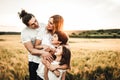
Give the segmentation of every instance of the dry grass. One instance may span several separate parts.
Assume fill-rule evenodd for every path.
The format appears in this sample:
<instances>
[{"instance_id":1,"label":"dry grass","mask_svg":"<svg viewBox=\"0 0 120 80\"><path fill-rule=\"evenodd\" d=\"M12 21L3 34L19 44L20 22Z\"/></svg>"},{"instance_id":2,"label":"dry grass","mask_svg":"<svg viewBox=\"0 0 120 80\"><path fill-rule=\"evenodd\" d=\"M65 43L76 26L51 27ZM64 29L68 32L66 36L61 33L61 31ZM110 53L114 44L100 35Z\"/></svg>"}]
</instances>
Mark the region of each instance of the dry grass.
<instances>
[{"instance_id":1,"label":"dry grass","mask_svg":"<svg viewBox=\"0 0 120 80\"><path fill-rule=\"evenodd\" d=\"M85 76L88 75L88 74L93 76L94 77L99 74L99 78L98 80L110 80L105 78L104 79L100 79L102 78L100 77L104 72L105 75L105 71L107 68L111 68L110 69L111 74L115 74L115 73L117 74L117 78L115 78L115 80L119 80L120 78L120 61L119 63L120 59L120 46L119 48L120 43L120 39L90 39L76 38L78 39L74 38L70 38L70 44L72 53L71 66L71 71L69 71L70 73L75 74L81 74L79 75L73 75L77 77L79 76L79 79L78 78L74 78L74 79L78 79L78 80L81 79L88 80L88 77L90 78L90 76ZM115 75L112 77L116 77ZM89 80L93 80L93 78L91 79ZM95 73L94 75L92 74ZM98 79L96 79L94 78L96 80ZM115 70L116 69L118 70ZM101 75L100 74L101 72Z\"/></svg>"},{"instance_id":2,"label":"dry grass","mask_svg":"<svg viewBox=\"0 0 120 80\"><path fill-rule=\"evenodd\" d=\"M72 53L71 64L71 70L69 71L68 72L72 74L76 74L80 73L80 74L88 72L91 73L97 69L99 66L102 70L103 69L107 67L110 67L120 69L120 46L119 48L120 43L120 39L92 39L74 38L70 38L70 44ZM28 75L28 67L27 52L22 43L21 42L20 35L0 35L0 80L25 80L25 76ZM120 75L119 71L115 69L115 70L113 73L115 77L120 77ZM85 74L82 76L84 80L86 76ZM102 76L103 78L103 74L99 76ZM99 78L98 80L100 80ZM105 80L104 78L103 80Z\"/></svg>"},{"instance_id":3,"label":"dry grass","mask_svg":"<svg viewBox=\"0 0 120 80\"><path fill-rule=\"evenodd\" d=\"M1 39L0 44L0 80L25 80L25 76L28 75L28 69L27 54L26 49L25 49L20 40L20 36L18 35L0 35L0 41Z\"/></svg>"},{"instance_id":4,"label":"dry grass","mask_svg":"<svg viewBox=\"0 0 120 80\"><path fill-rule=\"evenodd\" d=\"M80 49L96 50L106 50L119 51L120 49L119 44L120 46L120 39L91 39L77 38L70 38L70 42L72 43L71 46L73 50Z\"/></svg>"}]
</instances>

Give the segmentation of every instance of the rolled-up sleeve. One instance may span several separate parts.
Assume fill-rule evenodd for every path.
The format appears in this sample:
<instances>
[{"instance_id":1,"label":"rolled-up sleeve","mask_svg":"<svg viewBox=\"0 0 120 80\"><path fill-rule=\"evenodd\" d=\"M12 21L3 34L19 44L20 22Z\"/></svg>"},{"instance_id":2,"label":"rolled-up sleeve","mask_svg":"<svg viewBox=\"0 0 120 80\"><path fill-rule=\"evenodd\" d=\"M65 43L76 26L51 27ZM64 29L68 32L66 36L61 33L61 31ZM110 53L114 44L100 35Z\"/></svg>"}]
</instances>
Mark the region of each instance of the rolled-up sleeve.
<instances>
[{"instance_id":1,"label":"rolled-up sleeve","mask_svg":"<svg viewBox=\"0 0 120 80\"><path fill-rule=\"evenodd\" d=\"M22 43L25 43L31 41L30 36L25 32L21 32L21 39Z\"/></svg>"}]
</instances>

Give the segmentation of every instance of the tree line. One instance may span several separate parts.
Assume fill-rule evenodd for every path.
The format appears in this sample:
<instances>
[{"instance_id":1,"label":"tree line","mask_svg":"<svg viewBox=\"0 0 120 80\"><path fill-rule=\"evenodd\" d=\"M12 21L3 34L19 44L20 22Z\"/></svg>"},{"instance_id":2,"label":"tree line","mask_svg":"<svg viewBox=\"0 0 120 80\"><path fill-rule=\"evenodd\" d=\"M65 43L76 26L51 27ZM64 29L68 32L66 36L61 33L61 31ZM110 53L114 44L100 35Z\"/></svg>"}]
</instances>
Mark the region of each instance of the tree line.
<instances>
[{"instance_id":1,"label":"tree line","mask_svg":"<svg viewBox=\"0 0 120 80\"><path fill-rule=\"evenodd\" d=\"M71 32L73 33L69 34L70 37L79 38L120 38L120 29L109 29L103 30L105 29L101 29L99 30L90 30L84 31L80 32L82 31L75 33L77 32Z\"/></svg>"}]
</instances>

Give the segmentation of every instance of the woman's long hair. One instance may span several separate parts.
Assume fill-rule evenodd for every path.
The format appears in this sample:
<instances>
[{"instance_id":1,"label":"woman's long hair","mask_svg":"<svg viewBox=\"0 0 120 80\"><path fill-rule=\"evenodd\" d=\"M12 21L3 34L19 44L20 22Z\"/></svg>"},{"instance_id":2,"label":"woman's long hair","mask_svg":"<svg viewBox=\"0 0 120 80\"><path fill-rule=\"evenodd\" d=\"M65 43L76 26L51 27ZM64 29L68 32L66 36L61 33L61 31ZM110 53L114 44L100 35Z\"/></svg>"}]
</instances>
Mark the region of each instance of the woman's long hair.
<instances>
[{"instance_id":1,"label":"woman's long hair","mask_svg":"<svg viewBox=\"0 0 120 80\"><path fill-rule=\"evenodd\" d=\"M56 31L62 31L63 29L64 20L62 16L60 15L54 15L49 18L53 18L54 30L51 32L54 33Z\"/></svg>"}]
</instances>

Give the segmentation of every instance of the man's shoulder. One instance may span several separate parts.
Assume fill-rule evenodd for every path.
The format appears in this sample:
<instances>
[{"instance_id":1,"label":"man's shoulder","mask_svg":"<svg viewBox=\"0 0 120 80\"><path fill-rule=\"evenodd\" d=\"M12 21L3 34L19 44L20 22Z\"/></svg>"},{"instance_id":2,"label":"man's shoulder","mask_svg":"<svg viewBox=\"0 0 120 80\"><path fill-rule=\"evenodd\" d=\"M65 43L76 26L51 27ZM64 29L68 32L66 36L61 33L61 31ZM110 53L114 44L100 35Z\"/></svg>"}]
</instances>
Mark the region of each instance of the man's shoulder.
<instances>
[{"instance_id":1,"label":"man's shoulder","mask_svg":"<svg viewBox=\"0 0 120 80\"><path fill-rule=\"evenodd\" d=\"M39 23L41 27L45 27L47 25L44 23Z\"/></svg>"},{"instance_id":2,"label":"man's shoulder","mask_svg":"<svg viewBox=\"0 0 120 80\"><path fill-rule=\"evenodd\" d=\"M39 23L40 27L41 28L45 28L46 26L46 24L44 23Z\"/></svg>"},{"instance_id":3,"label":"man's shoulder","mask_svg":"<svg viewBox=\"0 0 120 80\"><path fill-rule=\"evenodd\" d=\"M40 25L39 29L40 31L44 31L46 28L46 24L44 23L39 23Z\"/></svg>"},{"instance_id":4,"label":"man's shoulder","mask_svg":"<svg viewBox=\"0 0 120 80\"><path fill-rule=\"evenodd\" d=\"M25 27L21 32L21 34L24 33L22 34L27 33L29 32L29 28Z\"/></svg>"}]
</instances>

